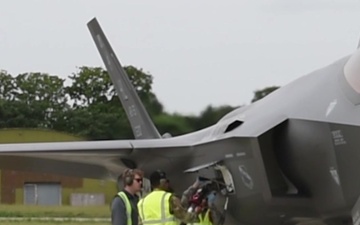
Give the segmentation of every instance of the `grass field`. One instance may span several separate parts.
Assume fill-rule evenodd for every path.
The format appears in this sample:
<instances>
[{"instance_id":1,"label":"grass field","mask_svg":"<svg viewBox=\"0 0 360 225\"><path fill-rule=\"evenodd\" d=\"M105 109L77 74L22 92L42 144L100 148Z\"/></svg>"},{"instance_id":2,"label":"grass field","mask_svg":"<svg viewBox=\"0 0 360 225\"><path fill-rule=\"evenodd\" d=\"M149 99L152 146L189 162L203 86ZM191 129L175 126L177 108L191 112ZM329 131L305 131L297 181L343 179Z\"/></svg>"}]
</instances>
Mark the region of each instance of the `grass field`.
<instances>
[{"instance_id":1,"label":"grass field","mask_svg":"<svg viewBox=\"0 0 360 225\"><path fill-rule=\"evenodd\" d=\"M108 205L102 206L42 206L17 205L16 205L0 205L0 218L9 217L53 217L76 218L110 218L110 209ZM17 224L15 221L10 224ZM0 223L4 225L3 221ZM18 225L22 225L20 222Z\"/></svg>"}]
</instances>

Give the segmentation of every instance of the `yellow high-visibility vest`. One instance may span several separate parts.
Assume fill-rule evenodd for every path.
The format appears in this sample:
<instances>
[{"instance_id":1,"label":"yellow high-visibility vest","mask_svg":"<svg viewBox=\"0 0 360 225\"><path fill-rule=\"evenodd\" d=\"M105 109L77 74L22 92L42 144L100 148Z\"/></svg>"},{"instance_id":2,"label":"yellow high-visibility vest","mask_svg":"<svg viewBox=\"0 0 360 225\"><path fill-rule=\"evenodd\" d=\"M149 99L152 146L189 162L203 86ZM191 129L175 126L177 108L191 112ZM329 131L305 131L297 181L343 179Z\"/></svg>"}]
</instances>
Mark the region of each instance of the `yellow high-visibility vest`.
<instances>
[{"instance_id":1,"label":"yellow high-visibility vest","mask_svg":"<svg viewBox=\"0 0 360 225\"><path fill-rule=\"evenodd\" d=\"M178 225L178 223L173 215L170 214L170 208L169 201L172 194L161 190L155 190L150 193L145 197L139 201L138 206L139 214L141 221L142 225Z\"/></svg>"},{"instance_id":2,"label":"yellow high-visibility vest","mask_svg":"<svg viewBox=\"0 0 360 225\"><path fill-rule=\"evenodd\" d=\"M126 211L127 221L127 225L132 225L132 220L131 216L132 210L131 204L126 194L122 191L118 193L118 195L123 201L125 205Z\"/></svg>"},{"instance_id":3,"label":"yellow high-visibility vest","mask_svg":"<svg viewBox=\"0 0 360 225\"><path fill-rule=\"evenodd\" d=\"M210 220L210 211L208 208L203 218L200 214L199 217L199 221L200 219L199 223L194 223L191 225L213 225L211 221Z\"/></svg>"},{"instance_id":4,"label":"yellow high-visibility vest","mask_svg":"<svg viewBox=\"0 0 360 225\"><path fill-rule=\"evenodd\" d=\"M210 220L210 209L207 209L205 214L204 217L204 218L200 215L199 214L200 223L199 221L198 225L213 225Z\"/></svg>"}]
</instances>

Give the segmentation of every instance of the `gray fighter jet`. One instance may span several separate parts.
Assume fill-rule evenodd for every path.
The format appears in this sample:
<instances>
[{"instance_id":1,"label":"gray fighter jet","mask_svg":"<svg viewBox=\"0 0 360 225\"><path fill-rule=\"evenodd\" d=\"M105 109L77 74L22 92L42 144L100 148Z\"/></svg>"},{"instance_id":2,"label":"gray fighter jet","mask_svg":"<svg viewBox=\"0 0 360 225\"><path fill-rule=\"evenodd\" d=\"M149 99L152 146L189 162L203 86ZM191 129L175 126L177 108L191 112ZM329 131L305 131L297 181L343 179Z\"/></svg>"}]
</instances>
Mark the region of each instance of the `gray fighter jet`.
<instances>
[{"instance_id":1,"label":"gray fighter jet","mask_svg":"<svg viewBox=\"0 0 360 225\"><path fill-rule=\"evenodd\" d=\"M0 168L59 173L67 175L104 179L119 174L126 167L145 169L147 175L152 171L160 168L167 172L173 185L179 192L193 181L196 176L203 175L218 182L220 191L226 198L227 214L234 218L235 224L268 225L293 224L360 224L359 200L360 189L360 49L328 66L304 76L277 90L261 100L230 112L214 125L200 131L176 137L168 135L160 135L142 104L98 23L95 18L88 23L88 27L112 80L130 121L136 140L46 143L0 144Z\"/></svg>"}]
</instances>

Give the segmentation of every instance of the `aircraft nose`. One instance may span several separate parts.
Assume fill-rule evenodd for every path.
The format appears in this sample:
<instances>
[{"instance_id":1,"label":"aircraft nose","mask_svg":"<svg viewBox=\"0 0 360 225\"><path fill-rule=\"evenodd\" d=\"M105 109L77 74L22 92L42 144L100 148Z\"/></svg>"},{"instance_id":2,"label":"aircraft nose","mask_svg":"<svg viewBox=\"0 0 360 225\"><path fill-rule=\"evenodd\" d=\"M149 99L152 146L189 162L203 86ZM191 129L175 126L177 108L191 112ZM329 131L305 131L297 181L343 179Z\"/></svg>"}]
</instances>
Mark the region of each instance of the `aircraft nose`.
<instances>
[{"instance_id":1,"label":"aircraft nose","mask_svg":"<svg viewBox=\"0 0 360 225\"><path fill-rule=\"evenodd\" d=\"M353 54L345 65L344 68L344 74L346 79L349 84L356 92L360 94L360 49L357 49Z\"/></svg>"}]
</instances>

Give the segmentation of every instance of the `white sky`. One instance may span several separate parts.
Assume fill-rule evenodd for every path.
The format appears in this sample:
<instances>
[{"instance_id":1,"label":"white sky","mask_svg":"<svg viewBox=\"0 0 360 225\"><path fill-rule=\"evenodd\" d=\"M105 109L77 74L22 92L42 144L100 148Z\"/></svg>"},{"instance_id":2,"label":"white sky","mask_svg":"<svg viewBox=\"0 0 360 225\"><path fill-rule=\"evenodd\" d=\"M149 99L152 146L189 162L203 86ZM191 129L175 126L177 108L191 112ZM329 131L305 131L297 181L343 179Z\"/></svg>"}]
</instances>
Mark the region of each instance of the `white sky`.
<instances>
[{"instance_id":1,"label":"white sky","mask_svg":"<svg viewBox=\"0 0 360 225\"><path fill-rule=\"evenodd\" d=\"M74 1L54 0L6 0L0 4L0 69L4 69L14 75L25 72L44 72L67 77L80 66L104 66L85 24L96 16L123 65L133 65L151 73L154 77L153 90L168 112L198 113L210 104L217 106L226 104L235 105L249 104L255 90L274 85L282 86L304 74L327 65L355 50L360 36L360 0L224 0L220 1L206 0L184 0L180 1L156 0L148 1L126 0L78 0Z\"/></svg>"}]
</instances>

